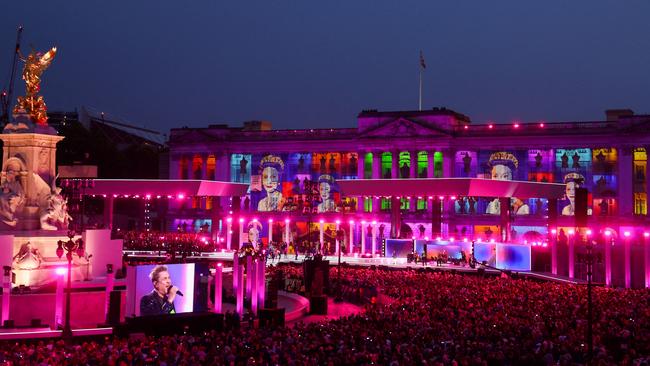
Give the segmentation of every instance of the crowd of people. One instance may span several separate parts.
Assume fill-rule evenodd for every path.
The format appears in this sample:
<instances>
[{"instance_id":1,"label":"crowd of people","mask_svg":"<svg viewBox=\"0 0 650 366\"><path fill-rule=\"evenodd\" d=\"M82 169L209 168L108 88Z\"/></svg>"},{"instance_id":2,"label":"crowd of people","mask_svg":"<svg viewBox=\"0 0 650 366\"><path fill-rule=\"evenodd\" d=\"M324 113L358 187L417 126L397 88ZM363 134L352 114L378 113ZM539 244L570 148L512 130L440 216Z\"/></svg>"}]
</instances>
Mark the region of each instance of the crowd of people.
<instances>
[{"instance_id":1,"label":"crowd of people","mask_svg":"<svg viewBox=\"0 0 650 366\"><path fill-rule=\"evenodd\" d=\"M111 337L101 341L79 340L67 344L59 341L0 342L0 361L9 364L28 364L191 365L195 364L236 365L332 365L365 364L402 365L560 365L585 364L587 355L587 288L583 286L498 277L483 277L430 271L365 269L342 267L341 278L376 287L386 301L374 300L367 303L359 314L323 322L303 323L272 329L242 327L196 335L181 335L158 337L123 338ZM650 365L650 290L627 290L596 287L593 291L594 365ZM301 268L282 266L286 278L297 278ZM330 278L335 281L338 268L331 268Z\"/></svg>"},{"instance_id":2,"label":"crowd of people","mask_svg":"<svg viewBox=\"0 0 650 366\"><path fill-rule=\"evenodd\" d=\"M195 233L167 233L152 231L128 231L123 233L124 246L124 250L150 251L164 253L184 253L189 254L205 252L213 252L217 250L218 244L211 238L209 234Z\"/></svg>"}]
</instances>

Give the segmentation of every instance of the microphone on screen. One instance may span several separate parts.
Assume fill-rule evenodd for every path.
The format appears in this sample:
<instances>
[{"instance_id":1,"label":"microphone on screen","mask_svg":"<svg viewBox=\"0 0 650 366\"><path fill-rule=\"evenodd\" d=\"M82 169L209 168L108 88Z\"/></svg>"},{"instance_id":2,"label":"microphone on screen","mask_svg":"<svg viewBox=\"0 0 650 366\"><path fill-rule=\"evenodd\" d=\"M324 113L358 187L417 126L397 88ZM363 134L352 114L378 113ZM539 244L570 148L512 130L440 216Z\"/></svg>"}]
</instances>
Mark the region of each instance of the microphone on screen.
<instances>
[{"instance_id":1,"label":"microphone on screen","mask_svg":"<svg viewBox=\"0 0 650 366\"><path fill-rule=\"evenodd\" d=\"M181 289L177 290L176 294L180 296L184 296L183 293L179 290ZM173 285L168 288L168 294L169 292L170 291L172 287L174 287Z\"/></svg>"}]
</instances>

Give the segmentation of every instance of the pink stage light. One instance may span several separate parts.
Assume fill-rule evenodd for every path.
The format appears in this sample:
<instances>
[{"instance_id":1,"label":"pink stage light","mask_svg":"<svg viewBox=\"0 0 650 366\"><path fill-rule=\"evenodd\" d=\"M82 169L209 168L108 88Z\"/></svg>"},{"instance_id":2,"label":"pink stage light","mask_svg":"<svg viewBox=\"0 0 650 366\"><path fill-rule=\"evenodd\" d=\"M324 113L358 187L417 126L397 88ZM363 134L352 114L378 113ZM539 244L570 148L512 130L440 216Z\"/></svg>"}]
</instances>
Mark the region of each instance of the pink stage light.
<instances>
[{"instance_id":1,"label":"pink stage light","mask_svg":"<svg viewBox=\"0 0 650 366\"><path fill-rule=\"evenodd\" d=\"M555 235L556 233L557 235L557 230L556 229L552 229L551 232L551 233Z\"/></svg>"},{"instance_id":2,"label":"pink stage light","mask_svg":"<svg viewBox=\"0 0 650 366\"><path fill-rule=\"evenodd\" d=\"M244 221L243 217L242 219L241 217L239 220L240 223L243 223Z\"/></svg>"},{"instance_id":3,"label":"pink stage light","mask_svg":"<svg viewBox=\"0 0 650 366\"><path fill-rule=\"evenodd\" d=\"M361 222L363 226L364 225L366 224L366 221L363 221Z\"/></svg>"},{"instance_id":4,"label":"pink stage light","mask_svg":"<svg viewBox=\"0 0 650 366\"><path fill-rule=\"evenodd\" d=\"M466 130L469 128L468 125L465 125L464 128Z\"/></svg>"},{"instance_id":5,"label":"pink stage light","mask_svg":"<svg viewBox=\"0 0 650 366\"><path fill-rule=\"evenodd\" d=\"M428 199L431 199L429 200L433 199L433 196L429 196Z\"/></svg>"},{"instance_id":6,"label":"pink stage light","mask_svg":"<svg viewBox=\"0 0 650 366\"><path fill-rule=\"evenodd\" d=\"M489 124L488 127L489 129L493 129L494 127L494 125L493 124Z\"/></svg>"},{"instance_id":7,"label":"pink stage light","mask_svg":"<svg viewBox=\"0 0 650 366\"><path fill-rule=\"evenodd\" d=\"M57 269L56 267L55 273L58 275L65 275L67 272L67 268L63 267L58 267Z\"/></svg>"},{"instance_id":8,"label":"pink stage light","mask_svg":"<svg viewBox=\"0 0 650 366\"><path fill-rule=\"evenodd\" d=\"M436 237L436 241L441 241L441 237Z\"/></svg>"},{"instance_id":9,"label":"pink stage light","mask_svg":"<svg viewBox=\"0 0 650 366\"><path fill-rule=\"evenodd\" d=\"M490 243L495 243L495 239L490 239Z\"/></svg>"},{"instance_id":10,"label":"pink stage light","mask_svg":"<svg viewBox=\"0 0 650 366\"><path fill-rule=\"evenodd\" d=\"M482 238L478 238L476 241L480 243L481 241L482 243Z\"/></svg>"},{"instance_id":11,"label":"pink stage light","mask_svg":"<svg viewBox=\"0 0 650 366\"><path fill-rule=\"evenodd\" d=\"M185 198L185 195L181 193L182 194L179 194L178 193L177 198L182 200L183 199Z\"/></svg>"},{"instance_id":12,"label":"pink stage light","mask_svg":"<svg viewBox=\"0 0 650 366\"><path fill-rule=\"evenodd\" d=\"M449 239L450 242L454 242L456 240L452 237L450 238Z\"/></svg>"},{"instance_id":13,"label":"pink stage light","mask_svg":"<svg viewBox=\"0 0 650 366\"><path fill-rule=\"evenodd\" d=\"M354 223L353 219L352 221L351 219L349 222L350 225L353 225Z\"/></svg>"},{"instance_id":14,"label":"pink stage light","mask_svg":"<svg viewBox=\"0 0 650 366\"><path fill-rule=\"evenodd\" d=\"M427 241L429 240L429 237L427 236L426 235L424 239Z\"/></svg>"},{"instance_id":15,"label":"pink stage light","mask_svg":"<svg viewBox=\"0 0 650 366\"><path fill-rule=\"evenodd\" d=\"M468 238L464 237L466 238L463 238L463 242L468 242Z\"/></svg>"},{"instance_id":16,"label":"pink stage light","mask_svg":"<svg viewBox=\"0 0 650 366\"><path fill-rule=\"evenodd\" d=\"M271 218L269 219L268 220L269 223L273 223L274 220Z\"/></svg>"},{"instance_id":17,"label":"pink stage light","mask_svg":"<svg viewBox=\"0 0 650 366\"><path fill-rule=\"evenodd\" d=\"M157 195L156 198L159 199L161 198L161 195Z\"/></svg>"},{"instance_id":18,"label":"pink stage light","mask_svg":"<svg viewBox=\"0 0 650 366\"><path fill-rule=\"evenodd\" d=\"M230 223L231 221L232 223L232 217L228 217L226 221Z\"/></svg>"},{"instance_id":19,"label":"pink stage light","mask_svg":"<svg viewBox=\"0 0 650 366\"><path fill-rule=\"evenodd\" d=\"M604 232L604 235L608 237L611 236L611 231L607 230Z\"/></svg>"},{"instance_id":20,"label":"pink stage light","mask_svg":"<svg viewBox=\"0 0 650 366\"><path fill-rule=\"evenodd\" d=\"M416 239L415 236L412 236L412 240L415 240Z\"/></svg>"},{"instance_id":21,"label":"pink stage light","mask_svg":"<svg viewBox=\"0 0 650 366\"><path fill-rule=\"evenodd\" d=\"M588 236L591 236L592 234L592 230L588 229L586 232L587 237Z\"/></svg>"},{"instance_id":22,"label":"pink stage light","mask_svg":"<svg viewBox=\"0 0 650 366\"><path fill-rule=\"evenodd\" d=\"M377 222L373 220L372 223L372 225L376 225L377 223Z\"/></svg>"},{"instance_id":23,"label":"pink stage light","mask_svg":"<svg viewBox=\"0 0 650 366\"><path fill-rule=\"evenodd\" d=\"M320 218L319 223L324 223L324 221L325 220L321 219Z\"/></svg>"},{"instance_id":24,"label":"pink stage light","mask_svg":"<svg viewBox=\"0 0 650 366\"><path fill-rule=\"evenodd\" d=\"M632 234L628 231L625 231L624 234L625 237L630 237L631 235Z\"/></svg>"},{"instance_id":25,"label":"pink stage light","mask_svg":"<svg viewBox=\"0 0 650 366\"><path fill-rule=\"evenodd\" d=\"M336 224L340 224L340 220L336 220L335 222Z\"/></svg>"},{"instance_id":26,"label":"pink stage light","mask_svg":"<svg viewBox=\"0 0 650 366\"><path fill-rule=\"evenodd\" d=\"M543 123L541 123L539 124L540 128L544 128L545 126L545 124Z\"/></svg>"},{"instance_id":27,"label":"pink stage light","mask_svg":"<svg viewBox=\"0 0 650 366\"><path fill-rule=\"evenodd\" d=\"M222 267L222 263L218 263L217 265L218 267Z\"/></svg>"},{"instance_id":28,"label":"pink stage light","mask_svg":"<svg viewBox=\"0 0 650 366\"><path fill-rule=\"evenodd\" d=\"M545 241L542 245L543 247L547 247L548 245Z\"/></svg>"},{"instance_id":29,"label":"pink stage light","mask_svg":"<svg viewBox=\"0 0 650 366\"><path fill-rule=\"evenodd\" d=\"M456 196L451 196L451 198L450 196L451 200L456 200Z\"/></svg>"},{"instance_id":30,"label":"pink stage light","mask_svg":"<svg viewBox=\"0 0 650 366\"><path fill-rule=\"evenodd\" d=\"M253 221L254 222L258 222L258 219L257 218L253 218L252 222Z\"/></svg>"},{"instance_id":31,"label":"pink stage light","mask_svg":"<svg viewBox=\"0 0 650 366\"><path fill-rule=\"evenodd\" d=\"M569 235L573 235L575 234L575 230L574 229L570 229L568 232Z\"/></svg>"},{"instance_id":32,"label":"pink stage light","mask_svg":"<svg viewBox=\"0 0 650 366\"><path fill-rule=\"evenodd\" d=\"M644 237L646 238L650 237L650 233L646 232L644 232Z\"/></svg>"},{"instance_id":33,"label":"pink stage light","mask_svg":"<svg viewBox=\"0 0 650 366\"><path fill-rule=\"evenodd\" d=\"M445 199L444 198L444 196L439 196L438 198L441 200Z\"/></svg>"},{"instance_id":34,"label":"pink stage light","mask_svg":"<svg viewBox=\"0 0 650 366\"><path fill-rule=\"evenodd\" d=\"M290 221L289 219L285 219L284 221L287 225Z\"/></svg>"},{"instance_id":35,"label":"pink stage light","mask_svg":"<svg viewBox=\"0 0 650 366\"><path fill-rule=\"evenodd\" d=\"M515 129L520 127L520 124L518 123L514 123L513 127L515 128Z\"/></svg>"}]
</instances>

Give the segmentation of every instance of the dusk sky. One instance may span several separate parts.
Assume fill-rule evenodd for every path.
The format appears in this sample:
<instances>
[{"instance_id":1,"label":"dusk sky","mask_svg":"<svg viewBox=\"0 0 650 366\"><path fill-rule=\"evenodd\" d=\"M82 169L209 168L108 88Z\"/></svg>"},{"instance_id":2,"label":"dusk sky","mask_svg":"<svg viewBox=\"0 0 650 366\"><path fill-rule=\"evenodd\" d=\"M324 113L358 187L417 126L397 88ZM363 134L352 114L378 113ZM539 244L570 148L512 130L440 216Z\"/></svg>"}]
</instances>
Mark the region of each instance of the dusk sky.
<instances>
[{"instance_id":1,"label":"dusk sky","mask_svg":"<svg viewBox=\"0 0 650 366\"><path fill-rule=\"evenodd\" d=\"M84 104L133 124L168 133L170 128L225 123L238 127L242 121L258 119L272 121L274 129L355 127L357 114L363 109L394 110L416 110L418 105L418 58L421 49L425 58L423 108L445 106L467 115L475 122L603 120L605 108L631 108L638 114L650 113L650 1L381 1L375 0L353 1L105 1L69 0L64 1L11 1L0 5L0 88L7 87L17 26L24 25L22 48L26 54L32 45L41 52L55 45L60 49L52 66L44 73L43 94L49 110L72 110ZM24 93L24 84L20 78L21 62L13 98Z\"/></svg>"}]
</instances>

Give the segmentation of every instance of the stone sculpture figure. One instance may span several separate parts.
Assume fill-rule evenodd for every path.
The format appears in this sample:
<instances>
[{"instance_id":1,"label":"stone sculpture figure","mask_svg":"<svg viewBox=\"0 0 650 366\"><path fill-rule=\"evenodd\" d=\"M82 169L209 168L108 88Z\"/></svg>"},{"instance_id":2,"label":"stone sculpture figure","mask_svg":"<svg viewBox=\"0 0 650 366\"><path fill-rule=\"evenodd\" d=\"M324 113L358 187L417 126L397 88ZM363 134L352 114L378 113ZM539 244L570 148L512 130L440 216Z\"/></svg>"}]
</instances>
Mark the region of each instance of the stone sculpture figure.
<instances>
[{"instance_id":1,"label":"stone sculpture figure","mask_svg":"<svg viewBox=\"0 0 650 366\"><path fill-rule=\"evenodd\" d=\"M72 218L68 213L68 201L61 193L61 187L56 187L56 176L52 182L50 194L46 199L41 211L40 219L41 225L41 229L46 230L52 230L67 229Z\"/></svg>"},{"instance_id":2,"label":"stone sculpture figure","mask_svg":"<svg viewBox=\"0 0 650 366\"><path fill-rule=\"evenodd\" d=\"M14 269L31 270L39 268L43 260L42 256L37 248L28 241L21 245L18 253L13 257L13 261L12 265Z\"/></svg>"},{"instance_id":3,"label":"stone sculpture figure","mask_svg":"<svg viewBox=\"0 0 650 366\"><path fill-rule=\"evenodd\" d=\"M21 163L18 158L9 158L5 164L5 169L2 173L2 180L0 184L0 220L8 226L15 227L17 223L17 219L16 215L20 207L24 206L25 202L25 192L21 178L24 174L24 170Z\"/></svg>"},{"instance_id":4,"label":"stone sculpture figure","mask_svg":"<svg viewBox=\"0 0 650 366\"><path fill-rule=\"evenodd\" d=\"M62 189L53 185L51 193L47 201L47 206L43 211L40 217L41 230L52 230L67 229L72 218L67 211L67 200L61 194Z\"/></svg>"}]
</instances>

